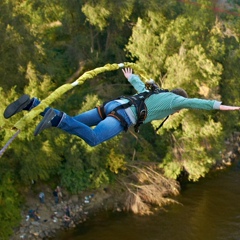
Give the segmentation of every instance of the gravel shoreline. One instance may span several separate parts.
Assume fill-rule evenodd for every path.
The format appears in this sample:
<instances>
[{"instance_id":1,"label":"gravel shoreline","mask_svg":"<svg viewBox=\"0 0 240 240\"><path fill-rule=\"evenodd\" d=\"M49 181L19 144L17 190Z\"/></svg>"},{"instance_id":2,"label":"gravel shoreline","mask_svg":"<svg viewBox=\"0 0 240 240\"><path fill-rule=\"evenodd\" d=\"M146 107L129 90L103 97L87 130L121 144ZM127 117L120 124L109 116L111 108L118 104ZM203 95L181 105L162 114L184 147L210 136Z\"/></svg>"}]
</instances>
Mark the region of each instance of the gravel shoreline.
<instances>
[{"instance_id":1,"label":"gravel shoreline","mask_svg":"<svg viewBox=\"0 0 240 240\"><path fill-rule=\"evenodd\" d=\"M54 237L58 232L76 227L76 225L80 224L88 219L91 214L96 212L103 208L106 208L106 204L103 203L107 201L112 197L106 191L102 190L95 192L88 193L76 195L69 195L66 191L62 190L63 196L62 200L58 203L56 203L52 194L52 189L50 189L45 186L44 192L45 194L45 202L41 203L38 198L38 194L36 192L36 188L34 191L30 191L26 197L26 203L22 210L22 220L19 227L15 229L14 234L10 239L12 240L25 239L34 239L38 240L43 239L50 239ZM30 217L29 214L29 210L36 210L38 214L39 220ZM66 214L66 207L68 207L70 211L70 220L65 222L64 217ZM43 186L40 191L43 191ZM38 189L40 189L40 187L35 187Z\"/></svg>"}]
</instances>

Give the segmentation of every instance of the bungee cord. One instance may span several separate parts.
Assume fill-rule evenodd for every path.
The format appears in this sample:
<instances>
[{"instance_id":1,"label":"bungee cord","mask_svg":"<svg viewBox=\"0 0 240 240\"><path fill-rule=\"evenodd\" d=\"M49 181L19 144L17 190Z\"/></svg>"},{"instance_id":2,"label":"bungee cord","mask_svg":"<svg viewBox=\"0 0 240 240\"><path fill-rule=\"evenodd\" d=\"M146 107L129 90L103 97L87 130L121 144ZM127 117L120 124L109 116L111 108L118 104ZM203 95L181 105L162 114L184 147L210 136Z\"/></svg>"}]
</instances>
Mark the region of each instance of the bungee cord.
<instances>
[{"instance_id":1,"label":"bungee cord","mask_svg":"<svg viewBox=\"0 0 240 240\"><path fill-rule=\"evenodd\" d=\"M1 157L8 147L18 135L21 131L22 130L17 130L17 131L8 141L0 151L0 159Z\"/></svg>"}]
</instances>

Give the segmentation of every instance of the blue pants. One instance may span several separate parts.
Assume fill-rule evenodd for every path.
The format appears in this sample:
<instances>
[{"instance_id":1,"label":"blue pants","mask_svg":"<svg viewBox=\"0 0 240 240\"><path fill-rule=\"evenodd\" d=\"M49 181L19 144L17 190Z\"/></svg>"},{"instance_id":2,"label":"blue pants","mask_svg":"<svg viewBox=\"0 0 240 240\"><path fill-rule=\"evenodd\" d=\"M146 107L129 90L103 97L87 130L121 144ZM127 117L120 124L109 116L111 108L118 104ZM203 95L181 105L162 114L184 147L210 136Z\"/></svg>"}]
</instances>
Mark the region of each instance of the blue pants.
<instances>
[{"instance_id":1,"label":"blue pants","mask_svg":"<svg viewBox=\"0 0 240 240\"><path fill-rule=\"evenodd\" d=\"M101 118L96 107L93 109L88 111L72 117L64 113L62 118L60 122L57 127L58 128L63 130L70 134L76 135L82 139L91 146L95 146L99 144L112 138L122 132L124 129L120 122L112 116L108 116L104 119ZM113 109L122 104L116 101L109 101L104 107L107 116ZM120 109L118 112L125 120L128 124L129 127L132 123L124 109ZM34 98L34 102L30 109L35 107L41 103L37 98ZM43 116L49 108L47 108L40 114ZM58 115L61 111L54 109ZM95 129L90 127L95 126Z\"/></svg>"}]
</instances>

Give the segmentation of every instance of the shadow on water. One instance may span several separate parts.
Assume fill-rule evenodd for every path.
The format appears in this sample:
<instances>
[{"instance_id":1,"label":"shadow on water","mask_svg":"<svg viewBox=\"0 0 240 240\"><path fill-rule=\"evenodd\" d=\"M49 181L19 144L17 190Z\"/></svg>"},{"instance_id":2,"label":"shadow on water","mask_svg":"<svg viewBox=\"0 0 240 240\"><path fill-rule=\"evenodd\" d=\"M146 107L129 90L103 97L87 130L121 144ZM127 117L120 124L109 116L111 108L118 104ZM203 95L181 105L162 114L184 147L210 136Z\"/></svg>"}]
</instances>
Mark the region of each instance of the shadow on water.
<instances>
[{"instance_id":1,"label":"shadow on water","mask_svg":"<svg viewBox=\"0 0 240 240\"><path fill-rule=\"evenodd\" d=\"M65 233L61 233L56 239L61 240L133 240L191 240L240 240L240 162L225 170L212 174L196 183L185 184L180 196L175 199L181 204L175 204L167 207L165 211L161 210L150 216L138 216L130 214L106 212L99 214L73 230Z\"/></svg>"}]
</instances>

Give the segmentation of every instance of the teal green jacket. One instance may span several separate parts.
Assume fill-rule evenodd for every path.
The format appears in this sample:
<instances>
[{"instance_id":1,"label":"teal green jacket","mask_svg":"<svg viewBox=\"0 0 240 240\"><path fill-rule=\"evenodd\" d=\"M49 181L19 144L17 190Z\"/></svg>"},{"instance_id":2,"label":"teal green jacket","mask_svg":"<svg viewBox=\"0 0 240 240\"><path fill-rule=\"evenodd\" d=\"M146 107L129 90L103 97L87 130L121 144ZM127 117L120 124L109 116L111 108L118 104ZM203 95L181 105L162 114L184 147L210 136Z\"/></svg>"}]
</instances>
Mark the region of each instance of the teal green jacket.
<instances>
[{"instance_id":1,"label":"teal green jacket","mask_svg":"<svg viewBox=\"0 0 240 240\"><path fill-rule=\"evenodd\" d=\"M157 94L153 94L145 100L145 102L147 109L147 117L144 122L145 123L155 120L162 119L182 109L199 109L208 110L219 109L221 102L214 100L207 100L195 98L185 98L181 96L175 94L171 92L165 92ZM128 80L138 93L148 91L145 86L145 85L141 80L138 75L133 74ZM132 112L136 120L137 116L135 107L131 107Z\"/></svg>"}]
</instances>

